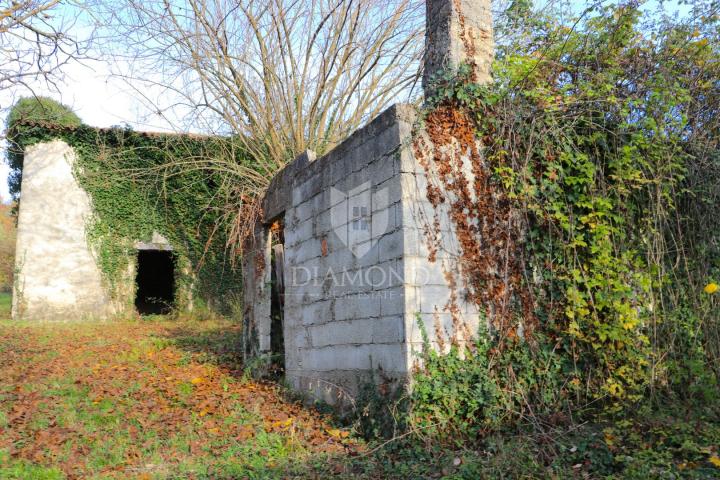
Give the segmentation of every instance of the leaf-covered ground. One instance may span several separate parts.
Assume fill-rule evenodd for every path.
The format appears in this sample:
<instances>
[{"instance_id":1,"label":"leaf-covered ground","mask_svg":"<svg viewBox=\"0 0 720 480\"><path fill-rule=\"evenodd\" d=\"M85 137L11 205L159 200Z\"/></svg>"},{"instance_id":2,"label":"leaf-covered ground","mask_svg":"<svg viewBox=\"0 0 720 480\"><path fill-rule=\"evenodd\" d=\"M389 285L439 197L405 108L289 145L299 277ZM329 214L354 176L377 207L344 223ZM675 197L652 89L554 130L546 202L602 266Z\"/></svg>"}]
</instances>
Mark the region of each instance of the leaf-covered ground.
<instances>
[{"instance_id":1,"label":"leaf-covered ground","mask_svg":"<svg viewBox=\"0 0 720 480\"><path fill-rule=\"evenodd\" d=\"M0 478L269 478L297 475L312 476L317 467L332 472L331 456L356 455L361 448L345 431L332 427L320 415L286 399L278 387L243 379L238 357L239 329L231 324L154 322L37 324L3 322L0 326L0 364L3 378L0 387Z\"/></svg>"},{"instance_id":2,"label":"leaf-covered ground","mask_svg":"<svg viewBox=\"0 0 720 480\"><path fill-rule=\"evenodd\" d=\"M576 424L562 429L551 428L541 435L529 430L492 435L472 445L439 445L428 441L423 432L386 442L378 440L368 445L318 412L290 400L282 386L256 382L244 377L239 356L240 330L230 322L179 322L157 321L35 324L0 321L0 479L116 478L121 479L215 479L336 478L360 479L595 478L637 479L660 478L720 478L720 424L716 409L688 409L644 414L633 418ZM6 303L0 295L0 317Z\"/></svg>"}]
</instances>

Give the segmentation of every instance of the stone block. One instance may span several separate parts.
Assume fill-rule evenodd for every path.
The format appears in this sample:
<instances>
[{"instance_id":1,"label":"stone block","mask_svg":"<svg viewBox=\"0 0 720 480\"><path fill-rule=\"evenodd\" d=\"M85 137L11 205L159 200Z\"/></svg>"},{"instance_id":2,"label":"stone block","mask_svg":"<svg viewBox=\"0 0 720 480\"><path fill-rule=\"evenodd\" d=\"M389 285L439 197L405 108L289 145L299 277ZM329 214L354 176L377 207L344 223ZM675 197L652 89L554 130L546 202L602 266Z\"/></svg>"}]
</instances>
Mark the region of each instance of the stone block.
<instances>
[{"instance_id":1,"label":"stone block","mask_svg":"<svg viewBox=\"0 0 720 480\"><path fill-rule=\"evenodd\" d=\"M427 285L419 288L417 293L420 301L421 313L445 312L452 294L451 290L446 286Z\"/></svg>"},{"instance_id":2,"label":"stone block","mask_svg":"<svg viewBox=\"0 0 720 480\"><path fill-rule=\"evenodd\" d=\"M388 233L395 231L401 226L398 220L398 210L401 204L397 203L373 212L371 216L370 224L371 237L376 240Z\"/></svg>"},{"instance_id":3,"label":"stone block","mask_svg":"<svg viewBox=\"0 0 720 480\"><path fill-rule=\"evenodd\" d=\"M342 296L335 297L334 314L335 321L360 318L379 317L381 312L381 305L372 294L357 293L359 294L349 294Z\"/></svg>"},{"instance_id":4,"label":"stone block","mask_svg":"<svg viewBox=\"0 0 720 480\"><path fill-rule=\"evenodd\" d=\"M313 220L300 222L292 226L285 225L284 233L285 247L291 247L311 239L314 235L313 228Z\"/></svg>"},{"instance_id":5,"label":"stone block","mask_svg":"<svg viewBox=\"0 0 720 480\"><path fill-rule=\"evenodd\" d=\"M396 174L396 163L398 163L397 156L395 155L386 155L376 159L374 162L370 163L368 167L369 179L373 185L378 185L391 178Z\"/></svg>"},{"instance_id":6,"label":"stone block","mask_svg":"<svg viewBox=\"0 0 720 480\"><path fill-rule=\"evenodd\" d=\"M362 319L355 319L347 321L335 321L330 323L309 327L313 346L317 348L335 345L354 345L369 344L373 342L372 329L372 323L376 320Z\"/></svg>"},{"instance_id":7,"label":"stone block","mask_svg":"<svg viewBox=\"0 0 720 480\"><path fill-rule=\"evenodd\" d=\"M382 316L404 315L406 308L406 292L404 287L396 287L377 292L375 293L380 299L380 312Z\"/></svg>"},{"instance_id":8,"label":"stone block","mask_svg":"<svg viewBox=\"0 0 720 480\"><path fill-rule=\"evenodd\" d=\"M294 207L294 214L296 217L298 222L304 222L309 219L313 218L317 214L315 202L313 198L308 198L308 199Z\"/></svg>"},{"instance_id":9,"label":"stone block","mask_svg":"<svg viewBox=\"0 0 720 480\"><path fill-rule=\"evenodd\" d=\"M404 252L404 237L405 235L403 230L397 230L393 232L386 234L379 238L378 243L379 257L379 261L382 262L389 260L400 258Z\"/></svg>"},{"instance_id":10,"label":"stone block","mask_svg":"<svg viewBox=\"0 0 720 480\"><path fill-rule=\"evenodd\" d=\"M402 260L391 260L370 266L364 269L366 279L371 286L373 290L379 291L394 287L398 287L405 284L405 272Z\"/></svg>"},{"instance_id":11,"label":"stone block","mask_svg":"<svg viewBox=\"0 0 720 480\"><path fill-rule=\"evenodd\" d=\"M332 186L337 185L352 172L352 171L348 157L343 157L339 158L335 158L333 162L329 166L329 185Z\"/></svg>"},{"instance_id":12,"label":"stone block","mask_svg":"<svg viewBox=\"0 0 720 480\"><path fill-rule=\"evenodd\" d=\"M377 344L396 343L402 342L404 339L404 324L402 315L394 316L382 317L372 322L372 342Z\"/></svg>"},{"instance_id":13,"label":"stone block","mask_svg":"<svg viewBox=\"0 0 720 480\"><path fill-rule=\"evenodd\" d=\"M292 191L292 205L296 206L316 196L322 189L323 185L322 180L323 180L321 175L314 175L309 178L298 185L294 185Z\"/></svg>"}]
</instances>

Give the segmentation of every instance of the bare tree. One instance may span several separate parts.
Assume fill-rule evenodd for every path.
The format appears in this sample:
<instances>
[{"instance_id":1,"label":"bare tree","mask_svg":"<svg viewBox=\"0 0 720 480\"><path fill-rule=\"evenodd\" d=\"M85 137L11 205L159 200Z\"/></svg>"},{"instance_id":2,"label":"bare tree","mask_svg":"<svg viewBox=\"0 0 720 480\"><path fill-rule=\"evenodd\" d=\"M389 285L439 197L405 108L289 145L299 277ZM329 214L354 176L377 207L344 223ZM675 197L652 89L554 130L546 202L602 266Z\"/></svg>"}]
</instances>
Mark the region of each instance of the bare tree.
<instances>
[{"instance_id":1,"label":"bare tree","mask_svg":"<svg viewBox=\"0 0 720 480\"><path fill-rule=\"evenodd\" d=\"M253 199L257 199L277 170L307 148L322 154L391 104L411 96L418 77L423 46L424 2L420 0L123 0L106 3L105 24L120 40L113 50L121 56L115 66L127 69L118 73L150 104L155 112L173 123L180 110L189 114L182 119L196 129L235 136L253 163L240 165L230 157L193 160L178 168L219 169L234 187L222 197L223 208L235 216L237 247L257 212Z\"/></svg>"},{"instance_id":2,"label":"bare tree","mask_svg":"<svg viewBox=\"0 0 720 480\"><path fill-rule=\"evenodd\" d=\"M63 66L73 59L77 60L83 58L88 50L90 34L87 30L81 42L69 32L76 28L76 22L83 7L87 6L87 2L78 3L60 0L11 0L0 5L0 91L10 91L12 97L18 94L32 93L38 84L38 80L57 90L60 81L63 77Z\"/></svg>"},{"instance_id":3,"label":"bare tree","mask_svg":"<svg viewBox=\"0 0 720 480\"><path fill-rule=\"evenodd\" d=\"M308 148L323 153L372 116L383 110L416 82L422 46L423 3L415 0L241 0L234 2L219 0L187 0L176 2L165 0L124 0L120 9L113 1L113 10L122 12L112 17L111 26L123 33L122 51L131 53L133 72L123 74L137 86L137 80L163 86L197 115L220 119L225 132L243 136L254 159L265 173L270 174L286 161Z\"/></svg>"}]
</instances>

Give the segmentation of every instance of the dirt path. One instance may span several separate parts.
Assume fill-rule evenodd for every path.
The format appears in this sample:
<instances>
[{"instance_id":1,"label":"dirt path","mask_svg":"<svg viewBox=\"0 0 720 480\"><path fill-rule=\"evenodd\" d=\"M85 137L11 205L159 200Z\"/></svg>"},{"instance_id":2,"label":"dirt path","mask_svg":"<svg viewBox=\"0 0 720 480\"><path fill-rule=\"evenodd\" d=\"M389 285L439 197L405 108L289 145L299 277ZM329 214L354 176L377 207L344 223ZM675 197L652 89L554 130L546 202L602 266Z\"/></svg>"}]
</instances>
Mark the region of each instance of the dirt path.
<instances>
[{"instance_id":1,"label":"dirt path","mask_svg":"<svg viewBox=\"0 0 720 480\"><path fill-rule=\"evenodd\" d=\"M318 469L332 473L331 458L355 455L360 448L345 432L332 427L316 413L284 398L277 386L244 380L239 369L239 330L234 325L213 323L178 324L141 322L129 323L21 325L4 322L0 326L0 477L33 478L274 478L290 476L310 477Z\"/></svg>"}]
</instances>

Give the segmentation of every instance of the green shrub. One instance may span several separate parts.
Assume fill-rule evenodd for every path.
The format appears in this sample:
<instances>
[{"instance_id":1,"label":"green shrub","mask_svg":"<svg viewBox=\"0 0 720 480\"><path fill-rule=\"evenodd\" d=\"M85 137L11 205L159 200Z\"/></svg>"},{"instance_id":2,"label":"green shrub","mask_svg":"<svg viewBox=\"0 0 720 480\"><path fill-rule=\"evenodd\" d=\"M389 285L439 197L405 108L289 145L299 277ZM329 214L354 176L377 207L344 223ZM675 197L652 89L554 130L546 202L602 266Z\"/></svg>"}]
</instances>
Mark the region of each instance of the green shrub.
<instances>
[{"instance_id":1,"label":"green shrub","mask_svg":"<svg viewBox=\"0 0 720 480\"><path fill-rule=\"evenodd\" d=\"M23 154L25 145L35 143L33 138L43 138L43 133L49 127L75 127L81 124L80 118L68 107L50 98L44 97L29 97L20 99L12 108L8 114L6 121L6 128L8 143L6 154L10 172L8 179L9 192L15 200L19 196L22 180ZM18 138L22 134L23 139Z\"/></svg>"}]
</instances>

